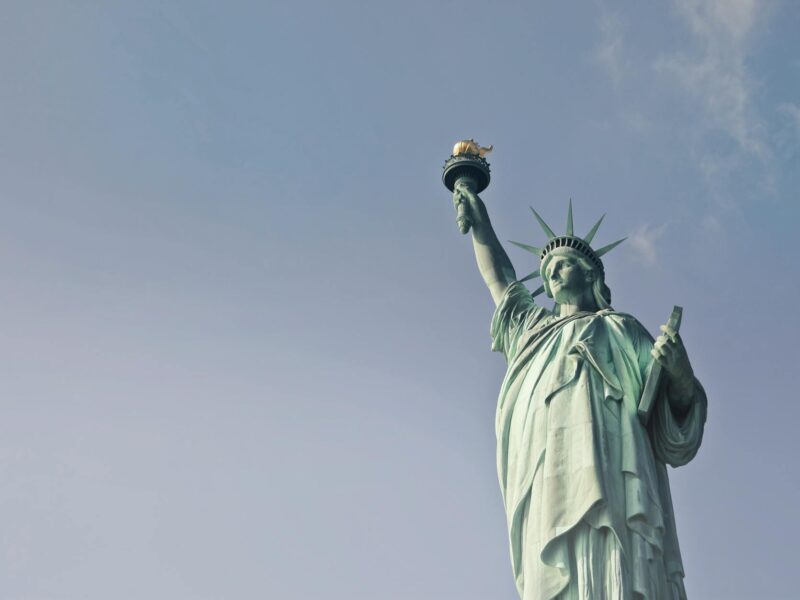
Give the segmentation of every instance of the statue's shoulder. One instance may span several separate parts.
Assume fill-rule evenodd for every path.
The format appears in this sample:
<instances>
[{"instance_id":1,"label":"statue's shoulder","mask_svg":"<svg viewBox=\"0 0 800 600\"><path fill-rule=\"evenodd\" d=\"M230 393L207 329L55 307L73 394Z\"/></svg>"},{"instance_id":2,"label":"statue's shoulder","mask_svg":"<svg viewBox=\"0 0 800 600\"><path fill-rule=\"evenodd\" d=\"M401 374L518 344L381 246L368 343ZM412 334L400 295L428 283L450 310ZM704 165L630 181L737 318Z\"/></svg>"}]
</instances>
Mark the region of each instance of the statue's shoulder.
<instances>
[{"instance_id":1,"label":"statue's shoulder","mask_svg":"<svg viewBox=\"0 0 800 600\"><path fill-rule=\"evenodd\" d=\"M624 312L617 311L613 309L604 309L597 312L597 314L603 316L604 318L608 318L619 321L632 322L639 323L637 319L632 315L628 313Z\"/></svg>"},{"instance_id":2,"label":"statue's shoulder","mask_svg":"<svg viewBox=\"0 0 800 600\"><path fill-rule=\"evenodd\" d=\"M628 313L616 311L612 309L606 309L598 312L597 314L610 321L633 336L646 338L652 342L653 339L648 330L632 315Z\"/></svg>"},{"instance_id":3,"label":"statue's shoulder","mask_svg":"<svg viewBox=\"0 0 800 600\"><path fill-rule=\"evenodd\" d=\"M558 320L558 317L550 310L539 305L533 305L526 315L526 330L539 332L538 331L552 324Z\"/></svg>"}]
</instances>

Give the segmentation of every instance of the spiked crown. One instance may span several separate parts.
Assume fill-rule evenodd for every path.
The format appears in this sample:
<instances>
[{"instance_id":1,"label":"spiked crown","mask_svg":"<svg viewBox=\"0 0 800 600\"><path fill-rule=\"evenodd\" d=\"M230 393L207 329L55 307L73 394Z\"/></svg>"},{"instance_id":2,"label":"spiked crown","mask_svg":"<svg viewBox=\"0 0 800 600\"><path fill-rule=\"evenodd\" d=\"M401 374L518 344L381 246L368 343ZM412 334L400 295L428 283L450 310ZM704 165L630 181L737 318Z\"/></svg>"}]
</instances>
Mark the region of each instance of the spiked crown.
<instances>
[{"instance_id":1,"label":"spiked crown","mask_svg":"<svg viewBox=\"0 0 800 600\"><path fill-rule=\"evenodd\" d=\"M595 250L590 245L605 215L602 216L586 235L582 238L574 235L572 203L570 199L567 218L566 231L565 235L556 235L553 231L535 210L531 207L533 213L539 224L549 239L544 247L538 247L512 241L511 243L538 256L542 266L548 255L558 248L568 248L578 253L591 263L601 273L605 272L601 257L625 240L624 238ZM542 269L541 267L518 281L524 282L540 276ZM533 296L539 295L546 290L544 284L533 292Z\"/></svg>"}]
</instances>

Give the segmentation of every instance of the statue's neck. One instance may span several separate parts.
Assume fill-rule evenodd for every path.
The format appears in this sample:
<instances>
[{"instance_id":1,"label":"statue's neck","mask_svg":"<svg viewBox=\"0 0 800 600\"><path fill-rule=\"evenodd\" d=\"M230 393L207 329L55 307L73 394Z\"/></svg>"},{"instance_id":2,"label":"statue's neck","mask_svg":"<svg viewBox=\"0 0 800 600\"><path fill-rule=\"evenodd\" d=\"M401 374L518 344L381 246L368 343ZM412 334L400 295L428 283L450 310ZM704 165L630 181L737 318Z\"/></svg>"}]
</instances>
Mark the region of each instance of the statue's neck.
<instances>
[{"instance_id":1,"label":"statue's neck","mask_svg":"<svg viewBox=\"0 0 800 600\"><path fill-rule=\"evenodd\" d=\"M559 316L563 317L575 314L581 312L596 312L598 308L590 289L585 292L579 297L568 301L559 305Z\"/></svg>"}]
</instances>

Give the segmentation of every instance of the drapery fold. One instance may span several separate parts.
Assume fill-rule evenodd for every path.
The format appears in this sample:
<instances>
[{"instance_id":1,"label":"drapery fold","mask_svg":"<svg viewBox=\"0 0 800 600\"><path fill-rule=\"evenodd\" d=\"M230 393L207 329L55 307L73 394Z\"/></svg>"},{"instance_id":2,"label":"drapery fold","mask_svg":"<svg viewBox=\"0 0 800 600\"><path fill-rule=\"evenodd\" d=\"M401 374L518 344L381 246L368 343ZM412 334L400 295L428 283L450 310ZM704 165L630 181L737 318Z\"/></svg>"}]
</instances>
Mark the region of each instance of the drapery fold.
<instances>
[{"instance_id":1,"label":"drapery fold","mask_svg":"<svg viewBox=\"0 0 800 600\"><path fill-rule=\"evenodd\" d=\"M496 424L498 475L507 515L512 563L519 593L523 600L548 600L554 598L596 598L582 595L580 589L598 589L584 575L594 573L605 582L622 582L602 598L628 598L634 592L651 599L684 599L683 576L665 464L680 465L691 460L700 444L706 415L706 400L698 382L689 413L680 421L672 414L667 396L659 397L648 431L638 421L637 406L651 363L652 338L632 316L610 310L580 313L561 318L536 305L525 287L516 282L508 288L492 319L492 347L506 356L508 367L498 400ZM589 566L614 562L616 556L620 572L611 573Z\"/></svg>"}]
</instances>

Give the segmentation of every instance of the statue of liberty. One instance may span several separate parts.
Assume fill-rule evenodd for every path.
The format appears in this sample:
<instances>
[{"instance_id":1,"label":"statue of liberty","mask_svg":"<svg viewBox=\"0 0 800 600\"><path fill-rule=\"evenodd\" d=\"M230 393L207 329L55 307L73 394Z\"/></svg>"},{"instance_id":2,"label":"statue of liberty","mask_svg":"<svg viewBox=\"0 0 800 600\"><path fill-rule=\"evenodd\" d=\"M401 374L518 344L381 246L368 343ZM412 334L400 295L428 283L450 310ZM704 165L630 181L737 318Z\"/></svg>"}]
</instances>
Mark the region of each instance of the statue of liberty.
<instances>
[{"instance_id":1,"label":"statue of liberty","mask_svg":"<svg viewBox=\"0 0 800 600\"><path fill-rule=\"evenodd\" d=\"M602 256L623 240L595 250L591 245L602 219L582 238L574 234L571 201L564 235L558 235L533 211L548 240L542 248L512 242L538 256L540 269L519 280L493 229L484 204L477 194L489 182L486 162L486 182L481 187L468 177L449 181L462 232L471 229L478 268L497 306L491 323L492 349L502 353L509 364L498 398L496 421L498 475L507 518L512 566L518 592L523 600L681 600L687 598L666 467L688 464L701 444L707 408L706 394L694 374L681 338L674 327L665 325L656 341L633 316L612 309L610 290L605 281ZM636 412L652 365L659 365L664 374L650 416L645 425ZM552 311L538 305L533 298L542 292L556 302ZM541 274L543 285L532 294L522 283Z\"/></svg>"}]
</instances>

